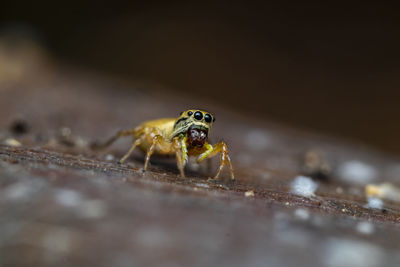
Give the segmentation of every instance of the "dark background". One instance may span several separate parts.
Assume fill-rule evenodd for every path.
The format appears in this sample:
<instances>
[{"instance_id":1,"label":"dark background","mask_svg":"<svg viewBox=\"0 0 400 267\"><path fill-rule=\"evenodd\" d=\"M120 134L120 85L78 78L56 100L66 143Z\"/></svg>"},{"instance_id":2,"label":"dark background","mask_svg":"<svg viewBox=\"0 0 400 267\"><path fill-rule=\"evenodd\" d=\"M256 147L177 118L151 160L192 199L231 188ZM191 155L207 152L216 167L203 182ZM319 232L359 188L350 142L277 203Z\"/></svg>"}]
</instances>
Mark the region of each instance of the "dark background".
<instances>
[{"instance_id":1,"label":"dark background","mask_svg":"<svg viewBox=\"0 0 400 267\"><path fill-rule=\"evenodd\" d=\"M140 85L145 89L171 94L179 93L186 98L189 106L192 98L232 108L249 115L364 142L393 153L400 154L400 125L398 121L400 110L398 103L400 82L399 73L400 51L399 19L397 7L382 3L358 3L283 1L272 3L260 1L219 1L215 3L176 1L121 2L117 1L49 1L45 2L29 1L3 1L0 10L1 34L19 34L32 37L46 46L55 60L63 64L129 80Z\"/></svg>"}]
</instances>

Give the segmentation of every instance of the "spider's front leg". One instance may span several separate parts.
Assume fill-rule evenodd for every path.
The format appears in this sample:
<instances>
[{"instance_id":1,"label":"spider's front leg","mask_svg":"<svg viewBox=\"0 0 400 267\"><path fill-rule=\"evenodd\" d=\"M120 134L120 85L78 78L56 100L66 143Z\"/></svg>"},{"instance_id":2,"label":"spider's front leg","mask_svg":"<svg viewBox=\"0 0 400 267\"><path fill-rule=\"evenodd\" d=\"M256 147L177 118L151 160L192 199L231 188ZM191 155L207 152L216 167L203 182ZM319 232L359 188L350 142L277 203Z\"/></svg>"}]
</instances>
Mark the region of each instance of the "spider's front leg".
<instances>
[{"instance_id":1,"label":"spider's front leg","mask_svg":"<svg viewBox=\"0 0 400 267\"><path fill-rule=\"evenodd\" d=\"M177 136L179 137L175 137L172 142L174 151L175 151L177 162L177 166L180 172L181 179L185 177L184 172L184 166L187 160L187 149L185 141L185 138L181 136Z\"/></svg>"},{"instance_id":2,"label":"spider's front leg","mask_svg":"<svg viewBox=\"0 0 400 267\"><path fill-rule=\"evenodd\" d=\"M214 179L218 179L219 176L225 165L228 165L230 173L231 179L234 180L234 176L233 169L230 158L228 154L228 148L226 143L224 142L219 142L218 144L212 145L208 143L205 144L206 150L206 151L199 155L198 159L197 160L198 163L202 162L203 160L207 158L211 158L220 153L220 165L218 169L218 171Z\"/></svg>"}]
</instances>

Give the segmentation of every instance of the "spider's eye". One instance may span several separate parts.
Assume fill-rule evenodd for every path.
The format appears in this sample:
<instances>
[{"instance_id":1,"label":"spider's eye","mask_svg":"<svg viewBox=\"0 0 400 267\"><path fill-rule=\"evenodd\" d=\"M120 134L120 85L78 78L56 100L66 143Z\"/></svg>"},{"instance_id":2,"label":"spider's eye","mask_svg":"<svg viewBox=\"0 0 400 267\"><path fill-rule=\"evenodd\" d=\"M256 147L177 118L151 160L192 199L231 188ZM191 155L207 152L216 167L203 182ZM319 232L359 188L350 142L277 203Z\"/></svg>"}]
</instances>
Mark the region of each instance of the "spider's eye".
<instances>
[{"instance_id":1,"label":"spider's eye","mask_svg":"<svg viewBox=\"0 0 400 267\"><path fill-rule=\"evenodd\" d=\"M214 116L213 118L213 122L215 122L216 118Z\"/></svg>"},{"instance_id":2,"label":"spider's eye","mask_svg":"<svg viewBox=\"0 0 400 267\"><path fill-rule=\"evenodd\" d=\"M194 113L194 118L197 120L201 120L203 118L203 114L201 112L197 111Z\"/></svg>"},{"instance_id":3,"label":"spider's eye","mask_svg":"<svg viewBox=\"0 0 400 267\"><path fill-rule=\"evenodd\" d=\"M180 116L184 113L182 112L180 112L179 115Z\"/></svg>"},{"instance_id":4,"label":"spider's eye","mask_svg":"<svg viewBox=\"0 0 400 267\"><path fill-rule=\"evenodd\" d=\"M189 115L187 116L190 116L194 113L191 111L190 110L187 114Z\"/></svg>"},{"instance_id":5,"label":"spider's eye","mask_svg":"<svg viewBox=\"0 0 400 267\"><path fill-rule=\"evenodd\" d=\"M212 120L212 116L211 115L207 113L207 114L204 115L204 118L207 123L210 123Z\"/></svg>"}]
</instances>

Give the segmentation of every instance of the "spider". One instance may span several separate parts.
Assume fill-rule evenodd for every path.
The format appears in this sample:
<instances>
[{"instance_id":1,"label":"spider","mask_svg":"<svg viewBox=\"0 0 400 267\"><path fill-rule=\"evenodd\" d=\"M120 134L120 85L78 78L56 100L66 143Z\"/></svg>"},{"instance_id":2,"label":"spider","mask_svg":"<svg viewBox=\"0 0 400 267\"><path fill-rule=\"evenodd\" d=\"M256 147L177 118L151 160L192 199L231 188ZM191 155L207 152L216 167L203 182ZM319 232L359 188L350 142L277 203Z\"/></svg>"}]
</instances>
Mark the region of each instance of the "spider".
<instances>
[{"instance_id":1,"label":"spider","mask_svg":"<svg viewBox=\"0 0 400 267\"><path fill-rule=\"evenodd\" d=\"M196 156L198 164L205 159L213 157L220 153L220 164L214 179L218 178L225 165L228 165L231 179L235 180L231 161L228 152L228 148L226 143L222 141L216 144L212 145L208 142L208 136L216 117L208 112L196 109L191 109L180 113L179 118L165 118L148 121L142 123L134 129L119 131L106 142L102 145L96 147L99 148L105 148L121 137L129 136L133 136L133 144L125 155L120 159L119 163L123 163L130 155L137 146L146 153L144 166L143 170L146 171L148 166L149 160L153 153L163 155L176 155L177 165L181 178L185 177L184 172L184 167L188 160L188 156Z\"/></svg>"}]
</instances>

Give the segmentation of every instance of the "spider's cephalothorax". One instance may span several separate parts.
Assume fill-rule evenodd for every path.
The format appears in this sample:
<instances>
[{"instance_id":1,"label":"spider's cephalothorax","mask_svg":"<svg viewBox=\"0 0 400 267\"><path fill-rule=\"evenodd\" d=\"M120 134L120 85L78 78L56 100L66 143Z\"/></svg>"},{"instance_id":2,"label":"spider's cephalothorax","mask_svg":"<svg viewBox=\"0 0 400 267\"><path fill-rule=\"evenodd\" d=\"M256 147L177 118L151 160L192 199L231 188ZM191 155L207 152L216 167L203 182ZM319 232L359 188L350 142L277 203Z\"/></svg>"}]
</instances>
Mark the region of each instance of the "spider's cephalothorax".
<instances>
[{"instance_id":1,"label":"spider's cephalothorax","mask_svg":"<svg viewBox=\"0 0 400 267\"><path fill-rule=\"evenodd\" d=\"M134 149L137 146L146 152L146 157L144 167L146 171L150 156L154 153L166 155L171 154L176 154L177 163L181 176L184 177L184 173L183 168L189 156L196 156L198 164L206 158L210 158L220 153L220 165L215 178L218 178L220 173L225 165L228 165L230 173L232 179L234 179L233 171L230 159L228 153L228 149L225 142L220 142L214 145L208 144L208 137L211 128L216 118L210 113L205 111L195 109L191 109L180 113L179 118L171 118L159 119L145 122L133 129L119 132L103 145L101 147L108 146L120 137L130 135L134 135L134 142L129 150L119 162L124 162Z\"/></svg>"}]
</instances>

